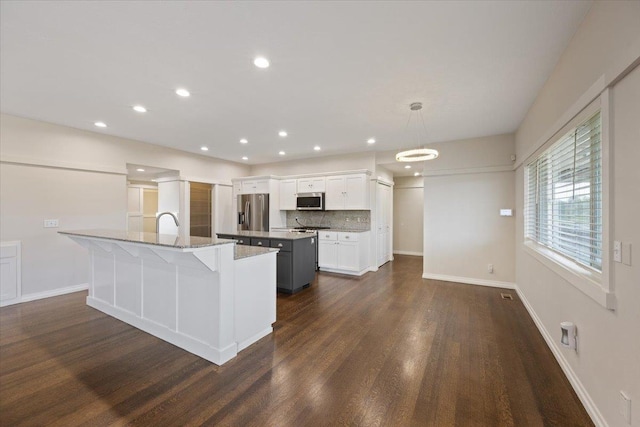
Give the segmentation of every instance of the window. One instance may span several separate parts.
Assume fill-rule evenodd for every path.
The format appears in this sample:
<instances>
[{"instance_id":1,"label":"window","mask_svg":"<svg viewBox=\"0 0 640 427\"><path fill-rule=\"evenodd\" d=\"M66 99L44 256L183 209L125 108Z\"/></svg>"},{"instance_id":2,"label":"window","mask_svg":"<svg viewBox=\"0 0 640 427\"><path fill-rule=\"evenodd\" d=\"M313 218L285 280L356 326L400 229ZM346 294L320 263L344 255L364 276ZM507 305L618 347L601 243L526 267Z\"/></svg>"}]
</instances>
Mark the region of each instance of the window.
<instances>
[{"instance_id":1,"label":"window","mask_svg":"<svg viewBox=\"0 0 640 427\"><path fill-rule=\"evenodd\" d=\"M601 117L600 110L557 141L526 166L525 225L525 238L548 248L564 257L598 272L602 272L602 178Z\"/></svg>"}]
</instances>

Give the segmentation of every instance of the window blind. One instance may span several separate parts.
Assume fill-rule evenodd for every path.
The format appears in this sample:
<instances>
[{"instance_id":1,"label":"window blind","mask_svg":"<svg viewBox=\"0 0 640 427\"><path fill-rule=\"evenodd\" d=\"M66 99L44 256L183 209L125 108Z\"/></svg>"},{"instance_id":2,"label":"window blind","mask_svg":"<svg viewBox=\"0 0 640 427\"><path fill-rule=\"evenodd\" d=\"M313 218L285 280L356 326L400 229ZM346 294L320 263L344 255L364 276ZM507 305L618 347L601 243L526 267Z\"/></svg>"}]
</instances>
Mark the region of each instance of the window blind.
<instances>
[{"instance_id":1,"label":"window blind","mask_svg":"<svg viewBox=\"0 0 640 427\"><path fill-rule=\"evenodd\" d=\"M601 121L599 112L564 136L527 165L525 179L527 189L525 201L525 237L549 248L579 263L599 271L602 269L602 192L601 171L602 167L601 146Z\"/></svg>"}]
</instances>

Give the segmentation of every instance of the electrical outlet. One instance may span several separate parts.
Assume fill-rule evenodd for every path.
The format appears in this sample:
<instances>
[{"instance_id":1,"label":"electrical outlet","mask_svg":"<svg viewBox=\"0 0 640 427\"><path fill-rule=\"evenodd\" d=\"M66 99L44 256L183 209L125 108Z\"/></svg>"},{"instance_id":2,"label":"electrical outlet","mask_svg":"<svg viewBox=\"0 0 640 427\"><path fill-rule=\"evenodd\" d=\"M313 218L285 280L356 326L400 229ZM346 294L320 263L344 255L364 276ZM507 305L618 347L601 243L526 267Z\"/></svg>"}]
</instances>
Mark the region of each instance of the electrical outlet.
<instances>
[{"instance_id":1,"label":"electrical outlet","mask_svg":"<svg viewBox=\"0 0 640 427\"><path fill-rule=\"evenodd\" d=\"M43 227L46 228L57 228L59 225L58 219L46 219L45 221L44 219Z\"/></svg>"},{"instance_id":2,"label":"electrical outlet","mask_svg":"<svg viewBox=\"0 0 640 427\"><path fill-rule=\"evenodd\" d=\"M631 400L629 396L624 392L620 390L620 413L625 420L627 424L631 424Z\"/></svg>"},{"instance_id":3,"label":"electrical outlet","mask_svg":"<svg viewBox=\"0 0 640 427\"><path fill-rule=\"evenodd\" d=\"M493 264L488 264L487 267L487 271L492 274L493 274L494 269L493 268Z\"/></svg>"}]
</instances>

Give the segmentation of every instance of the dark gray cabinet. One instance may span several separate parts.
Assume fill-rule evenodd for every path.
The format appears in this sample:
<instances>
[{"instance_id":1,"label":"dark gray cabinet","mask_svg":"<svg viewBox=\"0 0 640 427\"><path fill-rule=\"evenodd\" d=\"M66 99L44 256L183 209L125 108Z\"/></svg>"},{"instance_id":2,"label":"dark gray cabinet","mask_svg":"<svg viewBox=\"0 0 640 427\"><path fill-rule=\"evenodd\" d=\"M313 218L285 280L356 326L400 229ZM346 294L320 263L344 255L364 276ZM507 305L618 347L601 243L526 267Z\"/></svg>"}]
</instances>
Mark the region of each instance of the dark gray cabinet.
<instances>
[{"instance_id":1,"label":"dark gray cabinet","mask_svg":"<svg viewBox=\"0 0 640 427\"><path fill-rule=\"evenodd\" d=\"M238 236L226 234L217 234L217 238L236 240L237 244L244 245L250 245L250 238L241 236Z\"/></svg>"},{"instance_id":2,"label":"dark gray cabinet","mask_svg":"<svg viewBox=\"0 0 640 427\"><path fill-rule=\"evenodd\" d=\"M271 239L271 247L280 249L277 258L277 283L278 291L289 293L294 293L310 285L315 278L315 267L316 247L317 241L316 236L310 236L306 238L292 240L276 239Z\"/></svg>"},{"instance_id":3,"label":"dark gray cabinet","mask_svg":"<svg viewBox=\"0 0 640 427\"><path fill-rule=\"evenodd\" d=\"M265 238L257 238L251 237L251 246L257 246L270 247L270 240Z\"/></svg>"},{"instance_id":4,"label":"dark gray cabinet","mask_svg":"<svg viewBox=\"0 0 640 427\"><path fill-rule=\"evenodd\" d=\"M263 237L239 236L231 234L218 234L218 238L232 239L238 241L238 244L275 248L279 249L277 256L277 291L287 293L295 293L310 285L315 279L315 275L317 236L311 235L300 238L292 239L283 239L275 237Z\"/></svg>"}]
</instances>

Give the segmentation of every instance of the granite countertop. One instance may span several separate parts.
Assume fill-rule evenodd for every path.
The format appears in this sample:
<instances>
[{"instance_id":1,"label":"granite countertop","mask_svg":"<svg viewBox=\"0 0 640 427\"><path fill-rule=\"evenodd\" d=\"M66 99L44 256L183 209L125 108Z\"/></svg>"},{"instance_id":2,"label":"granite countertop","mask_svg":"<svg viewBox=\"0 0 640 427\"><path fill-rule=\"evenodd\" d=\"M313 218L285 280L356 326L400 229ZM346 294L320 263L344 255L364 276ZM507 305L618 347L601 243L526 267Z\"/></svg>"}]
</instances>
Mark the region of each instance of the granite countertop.
<instances>
[{"instance_id":1,"label":"granite countertop","mask_svg":"<svg viewBox=\"0 0 640 427\"><path fill-rule=\"evenodd\" d=\"M269 232L259 231L237 231L229 233L219 233L217 234L230 236L249 237L256 237L273 239L294 240L303 239L307 238L314 237L314 234L310 233L293 232L283 231L273 231Z\"/></svg>"},{"instance_id":2,"label":"granite countertop","mask_svg":"<svg viewBox=\"0 0 640 427\"><path fill-rule=\"evenodd\" d=\"M236 260L249 257L260 255L272 252L277 252L280 250L276 248L269 248L256 246L240 245L235 245L234 258Z\"/></svg>"},{"instance_id":3,"label":"granite countertop","mask_svg":"<svg viewBox=\"0 0 640 427\"><path fill-rule=\"evenodd\" d=\"M331 229L318 230L321 231L327 231L340 232L359 233L368 232L371 230L365 230L351 229L347 229L329 228Z\"/></svg>"},{"instance_id":4,"label":"granite countertop","mask_svg":"<svg viewBox=\"0 0 640 427\"><path fill-rule=\"evenodd\" d=\"M183 236L142 232L135 232L120 230L96 229L90 230L81 230L59 231L58 233L66 235L97 238L161 246L182 249L200 248L217 245L235 243L231 240L227 239L212 238L195 236Z\"/></svg>"},{"instance_id":5,"label":"granite countertop","mask_svg":"<svg viewBox=\"0 0 640 427\"><path fill-rule=\"evenodd\" d=\"M338 228L330 228L326 229L320 229L315 231L321 232L323 231L340 232L361 233L371 231L368 229L358 229ZM293 229L294 228L284 228L280 229L277 230L286 231Z\"/></svg>"}]
</instances>

